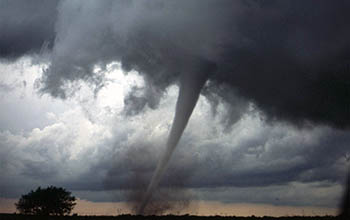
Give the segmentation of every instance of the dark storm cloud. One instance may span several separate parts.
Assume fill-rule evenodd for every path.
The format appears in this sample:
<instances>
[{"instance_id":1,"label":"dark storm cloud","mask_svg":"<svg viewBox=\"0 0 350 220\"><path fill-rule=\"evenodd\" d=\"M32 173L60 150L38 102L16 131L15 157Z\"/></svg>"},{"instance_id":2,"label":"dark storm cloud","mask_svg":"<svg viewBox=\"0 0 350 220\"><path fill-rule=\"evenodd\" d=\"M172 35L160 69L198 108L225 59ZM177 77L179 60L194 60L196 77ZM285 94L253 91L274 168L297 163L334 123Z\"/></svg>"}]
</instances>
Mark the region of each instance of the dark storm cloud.
<instances>
[{"instance_id":1,"label":"dark storm cloud","mask_svg":"<svg viewBox=\"0 0 350 220\"><path fill-rule=\"evenodd\" d=\"M349 136L343 131L321 127L310 131L301 125L324 124L339 128L348 128L350 124L349 104L350 92L350 75L349 68L350 54L349 1L295 1L180 1L90 1L62 1L57 7L55 2L43 2L32 8L18 1L1 1L0 28L5 31L0 33L0 56L4 58L15 58L27 53L39 51L47 41L52 49L50 56L51 62L39 82L41 90L55 97L66 98L75 86L73 82L88 81L96 91L104 85L104 66L113 61L120 61L124 71L136 70L144 77L146 85L132 90L125 100L125 113L131 115L141 113L145 107L157 108L163 94L169 86L178 83L181 74L190 74L197 63L192 60L202 60L204 65L215 64L216 70L208 74L208 80L203 92L213 106L213 113L217 112L216 107L223 103L224 109L222 123L228 127L239 121L250 108L261 111L266 119L276 123L276 128L268 127L256 136L241 140L234 135L227 140L202 141L185 134L169 168L174 172L169 172L161 185L166 186L180 184L178 176L190 175L185 184L190 187L261 186L286 184L291 181L309 182L318 181L341 182L348 150ZM126 152L100 152L89 168L80 175L60 181L74 189L128 189L131 173L137 171L150 176L154 168L156 154L145 152L137 152L131 159ZM279 134L279 120L286 120L307 130L297 131L290 127ZM133 143L115 143L117 149L126 148L134 145L148 146L144 138ZM27 176L43 176L52 170L46 169L23 170ZM95 177L98 175L109 174L104 184ZM4 160L5 171L9 169L9 160ZM140 156L150 156L151 159L135 158L136 154ZM238 138L238 143L227 145ZM211 123L207 117L202 123ZM96 71L96 67L100 67L103 71ZM311 136L303 136L303 131Z\"/></svg>"},{"instance_id":2,"label":"dark storm cloud","mask_svg":"<svg viewBox=\"0 0 350 220\"><path fill-rule=\"evenodd\" d=\"M238 89L239 94L252 101L267 114L268 118L275 120L284 119L300 125L306 122L323 123L338 127L349 127L349 106L348 102L350 93L349 55L350 43L349 38L350 34L347 9L349 9L349 2L343 1L321 1L316 4L312 1L294 2L283 2L276 2L262 7L251 7L246 11L244 16L239 16L237 21L238 31L241 36L242 41L240 45L235 45L227 50L226 60L221 59L223 68L220 73L213 77L213 81L219 84L226 84Z\"/></svg>"},{"instance_id":3,"label":"dark storm cloud","mask_svg":"<svg viewBox=\"0 0 350 220\"><path fill-rule=\"evenodd\" d=\"M179 74L187 74L191 69L191 61L194 57L206 60L216 64L218 68L216 72L211 74L208 95L216 94L229 104L232 100L226 94L233 90L240 96L253 103L266 114L266 118L273 120L286 120L298 125L309 123L322 123L346 129L350 122L349 106L347 101L350 97L349 54L350 43L349 16L347 12L350 7L349 1L320 1L316 4L312 1L200 1L185 1L167 2L155 0L151 1L64 1L57 6L57 1L44 2L38 1L25 4L21 1L2 1L0 25L2 29L0 43L1 57L17 57L31 51L39 51L45 41L53 47L51 64L41 80L41 90L57 97L66 98L69 81L86 80L98 90L104 83L102 74L93 73L96 65L102 67L113 60L121 61L124 70L138 70L145 78L149 89L140 98L133 95L127 96L126 102L131 114L139 112L146 105L156 108L160 98L166 87L177 82ZM236 122L236 117L225 121L229 123ZM235 111L236 105L232 104L229 111ZM221 86L228 88L224 94Z\"/></svg>"},{"instance_id":4,"label":"dark storm cloud","mask_svg":"<svg viewBox=\"0 0 350 220\"><path fill-rule=\"evenodd\" d=\"M124 109L123 113L128 116L130 116L138 114L143 110L144 110L146 105L152 109L153 109L157 108L159 103L162 96L162 92L160 91L155 87L151 85L146 85L146 87L139 87L135 86L131 88L131 90L126 96L124 99Z\"/></svg>"},{"instance_id":5,"label":"dark storm cloud","mask_svg":"<svg viewBox=\"0 0 350 220\"><path fill-rule=\"evenodd\" d=\"M45 47L52 48L55 35L54 27L57 16L57 8L58 0L49 1L33 0L29 1L15 0L0 0L0 27L1 31L0 36L0 58L10 59L14 59L27 54L40 52L41 49L45 49Z\"/></svg>"},{"instance_id":6,"label":"dark storm cloud","mask_svg":"<svg viewBox=\"0 0 350 220\"><path fill-rule=\"evenodd\" d=\"M184 1L168 2L153 0L155 1L105 1L101 2L91 1L64 1L58 9L59 13L56 25L57 34L51 64L41 80L43 91L59 97L66 97L67 82L83 79L89 81L92 85L103 86L103 74L94 74L96 64L103 68L106 63L116 60L121 62L124 70L137 70L144 76L146 83L152 86L154 92L152 96L147 95L139 97L132 95L127 96L126 105L136 108L130 112L138 112L145 106L156 107L160 99L148 99L154 95L159 98L168 86L177 82L180 74L188 74L191 70L192 60L199 58L218 65L216 72L210 74L207 92L219 96L228 104L233 100L227 94L233 91L238 95L253 103L266 114L266 118L272 120L286 120L298 125L309 123L320 123L342 128L348 128L350 121L348 101L350 96L349 59L350 38L348 10L350 6L348 1L320 1L316 4L312 1L203 1ZM226 106L233 111L237 107L233 104ZM236 122L238 118L226 119L230 123ZM228 89L223 94L222 86Z\"/></svg>"}]
</instances>

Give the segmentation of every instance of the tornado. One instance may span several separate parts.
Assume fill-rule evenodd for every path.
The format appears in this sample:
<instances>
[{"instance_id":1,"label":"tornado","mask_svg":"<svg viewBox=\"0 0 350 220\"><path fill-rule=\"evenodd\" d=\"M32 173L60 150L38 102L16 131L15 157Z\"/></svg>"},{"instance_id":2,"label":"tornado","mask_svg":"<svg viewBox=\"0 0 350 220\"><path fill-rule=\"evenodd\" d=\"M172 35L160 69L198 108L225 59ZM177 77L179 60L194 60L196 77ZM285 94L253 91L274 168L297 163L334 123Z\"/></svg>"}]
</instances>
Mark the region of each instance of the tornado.
<instances>
[{"instance_id":1,"label":"tornado","mask_svg":"<svg viewBox=\"0 0 350 220\"><path fill-rule=\"evenodd\" d=\"M345 189L341 206L340 213L340 217L343 219L347 219L350 215L350 168L348 171L347 181L345 187Z\"/></svg>"},{"instance_id":2,"label":"tornado","mask_svg":"<svg viewBox=\"0 0 350 220\"><path fill-rule=\"evenodd\" d=\"M148 203L152 196L153 191L155 190L159 183L166 169L171 156L175 149L179 141L192 113L195 106L199 97L201 90L207 80L210 73L216 68L214 64L209 62L200 61L195 65L191 71L181 75L180 82L180 86L179 93L176 105L175 116L173 122L167 141L165 151L162 156L158 162L156 169L153 174L152 178L149 184L146 192L138 208L137 213L141 215L144 214L144 211Z\"/></svg>"}]
</instances>

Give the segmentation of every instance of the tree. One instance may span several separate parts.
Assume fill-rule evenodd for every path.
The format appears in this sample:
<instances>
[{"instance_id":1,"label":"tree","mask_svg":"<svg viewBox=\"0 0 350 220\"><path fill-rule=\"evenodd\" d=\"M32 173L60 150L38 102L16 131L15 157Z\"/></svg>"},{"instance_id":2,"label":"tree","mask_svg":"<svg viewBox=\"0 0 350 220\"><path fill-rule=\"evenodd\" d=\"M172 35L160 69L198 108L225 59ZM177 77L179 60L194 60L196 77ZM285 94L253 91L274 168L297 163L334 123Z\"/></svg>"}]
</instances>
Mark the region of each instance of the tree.
<instances>
[{"instance_id":1,"label":"tree","mask_svg":"<svg viewBox=\"0 0 350 220\"><path fill-rule=\"evenodd\" d=\"M73 196L71 196L71 192L64 190L66 189L51 186L42 190L39 186L35 191L31 190L27 195L22 195L17 204L15 204L18 211L23 214L42 215L62 215L69 214L72 210L76 204L76 198Z\"/></svg>"}]
</instances>

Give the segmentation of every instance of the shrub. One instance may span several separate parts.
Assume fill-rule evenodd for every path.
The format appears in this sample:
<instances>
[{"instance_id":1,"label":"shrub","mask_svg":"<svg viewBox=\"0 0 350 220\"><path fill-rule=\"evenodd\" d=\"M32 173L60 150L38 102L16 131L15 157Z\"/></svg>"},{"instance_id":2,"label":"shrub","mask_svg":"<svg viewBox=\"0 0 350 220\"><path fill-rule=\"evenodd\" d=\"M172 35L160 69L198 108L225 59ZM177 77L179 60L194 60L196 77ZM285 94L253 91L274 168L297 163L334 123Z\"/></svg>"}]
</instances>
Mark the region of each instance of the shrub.
<instances>
[{"instance_id":1,"label":"shrub","mask_svg":"<svg viewBox=\"0 0 350 220\"><path fill-rule=\"evenodd\" d=\"M71 196L71 192L69 192L62 188L58 188L53 186L43 189L42 190L39 186L35 191L31 190L28 194L22 195L17 204L15 204L17 209L21 214L44 215L62 215L69 214L72 210L76 204L76 198L73 196Z\"/></svg>"}]
</instances>

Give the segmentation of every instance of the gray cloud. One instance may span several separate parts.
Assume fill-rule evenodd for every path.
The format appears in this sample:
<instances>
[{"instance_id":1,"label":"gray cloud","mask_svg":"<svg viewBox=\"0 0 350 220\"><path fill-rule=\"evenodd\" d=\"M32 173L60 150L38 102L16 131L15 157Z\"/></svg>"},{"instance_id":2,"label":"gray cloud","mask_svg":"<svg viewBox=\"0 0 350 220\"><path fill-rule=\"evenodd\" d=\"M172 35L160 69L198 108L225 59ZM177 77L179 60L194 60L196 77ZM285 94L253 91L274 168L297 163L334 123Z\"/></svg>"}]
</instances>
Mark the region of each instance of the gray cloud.
<instances>
[{"instance_id":1,"label":"gray cloud","mask_svg":"<svg viewBox=\"0 0 350 220\"><path fill-rule=\"evenodd\" d=\"M309 184L316 182L335 184L342 182L347 162L349 137L345 131L336 129L349 127L350 117L348 105L350 91L349 62L350 31L348 27L350 2L346 1L319 1L317 5L312 1L200 1L149 1L68 1L33 4L33 9L18 1L1 1L0 14L6 19L0 19L0 28L5 31L0 34L0 56L8 60L33 52L40 53L40 49L48 42L50 62L38 84L42 93L48 93L55 97L67 98L81 81L87 81L96 92L105 85L105 66L112 61L120 61L125 72L136 70L145 78L145 85L131 90L125 101L125 113L133 116L135 123L116 119L121 127L112 129L112 133L117 135L93 144L97 151L90 149L78 155L88 161L67 159L72 153L64 147L74 145L75 130L60 124L55 132L47 127L45 138L26 144L13 143L11 137L12 133L5 133L2 140L1 169L12 175L0 182L5 195L18 195L18 187L11 186L11 182L24 182L28 189L51 174L48 182L76 190L127 189L131 171L138 170L145 175L151 175L159 150L168 128L164 129L154 139L152 126L161 116L146 117L169 110L159 104L164 98L168 87L178 83L181 74L190 74L194 64L190 61L199 58L215 64L218 70L211 74L203 92L212 107L211 113L205 112L202 117L194 115L169 168L170 172L161 184L165 186L180 184L178 176L187 176L186 185L193 188L281 186L294 181ZM150 156L152 160L130 157L130 148L134 148L137 155ZM254 114L266 120L267 124L256 119L249 119ZM290 122L298 128L293 127L281 121ZM69 132L72 136L56 136ZM148 152L142 152L143 146L147 146ZM27 138L20 135L13 139ZM142 111L148 107L153 111ZM63 155L59 159L52 155ZM18 147L10 150L9 145ZM149 127L142 129L141 124Z\"/></svg>"},{"instance_id":2,"label":"gray cloud","mask_svg":"<svg viewBox=\"0 0 350 220\"><path fill-rule=\"evenodd\" d=\"M318 190L316 183L327 185L336 191L326 191L332 199L322 202L322 205L333 207L340 191L339 186L344 180L347 164L349 136L344 131L323 127L305 129L299 130L284 124L269 125L259 120L259 117L248 114L234 124L229 132L221 122L221 118L213 117L208 101L202 97L171 161L165 177L161 183L163 189L172 189L189 190L194 199L218 200L226 202L267 202L273 204L279 203L275 198L283 199L283 204L290 205L300 202L310 205L314 200L316 205L318 196L310 194ZM77 112L58 121L53 125L34 130L28 133L15 135L9 132L1 133L0 141L1 173L6 176L0 180L1 196L16 197L39 185L58 185L74 191L82 198L98 201L126 201L128 193L137 191L140 186L133 183L134 178L150 178L156 165L169 127L166 122L173 116L166 114L173 105L173 97L166 96L157 110L143 112L131 118L116 117L110 125L96 119L94 124L88 125L88 120ZM303 185L311 191L304 199L301 194L286 196L283 190L289 189L295 183ZM83 132L87 126L91 126L88 133ZM219 105L217 114L221 114L222 109ZM214 123L202 123L210 119ZM105 132L114 134L112 136L104 135ZM224 189L231 193L220 193ZM107 189L109 196L104 197ZM82 138L90 142L81 142ZM71 124L72 117L76 120Z\"/></svg>"},{"instance_id":3,"label":"gray cloud","mask_svg":"<svg viewBox=\"0 0 350 220\"><path fill-rule=\"evenodd\" d=\"M319 123L347 129L350 120L347 105L349 94L349 46L348 11L350 4L346 1L321 1L316 5L311 1L296 2L292 1L234 1L195 1L185 1L167 2L155 0L152 1L105 1L101 2L89 1L63 1L56 7L56 3L41 4L38 16L34 16L31 10L17 2L11 4L7 1L3 1L6 12L12 14L2 21L3 26L10 28L1 41L3 48L15 45L19 45L20 49L2 49L4 56L10 55L17 56L40 46L45 41L54 38L50 65L41 80L41 91L47 92L56 97L66 98L70 82L82 80L88 81L97 92L104 84L104 72L94 73L96 65L102 68L111 61L120 61L124 70L136 70L143 75L148 85L143 96L137 98L132 94L127 97L128 111L138 113L145 105L154 108L158 105L161 95L168 86L177 82L179 75L188 73L191 69L193 56L217 64L217 71L209 77L211 87L207 89L208 96L216 95L228 104L228 112L232 112L233 118L227 117L226 123L234 123L240 115L229 93L234 93L255 104L270 121L285 120L301 126L307 123ZM15 30L25 30L35 30L35 26L44 29L33 32L41 35L30 37L36 42L24 41L21 36L29 35ZM42 25L42 17L48 17L49 21ZM29 42L23 46L13 42ZM51 35L54 23L55 35ZM8 43L6 39L15 39ZM54 11L59 11L56 18ZM10 38L6 35L19 36ZM222 85L227 92L223 93Z\"/></svg>"},{"instance_id":4,"label":"gray cloud","mask_svg":"<svg viewBox=\"0 0 350 220\"><path fill-rule=\"evenodd\" d=\"M55 36L55 25L57 13L57 8L58 0L50 1L32 0L34 1L27 2L19 0L0 0L0 29L2 30L0 36L0 58L3 58L12 60L22 56L25 54L36 53L40 52L40 50L47 48L52 48Z\"/></svg>"},{"instance_id":5,"label":"gray cloud","mask_svg":"<svg viewBox=\"0 0 350 220\"><path fill-rule=\"evenodd\" d=\"M191 57L199 57L216 64L219 69L209 77L212 85L208 91L219 96L228 103L232 101L228 95L223 94L219 88L222 84L228 89L235 89L237 95L255 103L258 108L264 111L268 119L275 120L284 119L300 125L306 122L329 124L338 127L347 127L350 119L347 108L347 102L349 91L348 64L349 34L347 20L349 4L345 1L330 2L323 1L316 5L310 1L302 2L289 1L281 3L277 1L266 4L259 2L205 1L200 4L195 1L179 1L175 3L166 3L161 1L109 2L99 3L93 2L85 3L65 1L60 7L57 25L57 33L52 62L42 80L42 90L50 93L55 96L65 97L64 82L82 79L98 85L103 84L102 76L93 73L94 65L103 65L113 60L120 60L125 70L135 69L144 75L147 83L160 93L171 84L176 83L178 76L191 70ZM146 96L141 99L133 99L130 95L128 101L140 103L133 105L138 108L147 105L156 106L159 99L153 100ZM234 122L235 118L228 120Z\"/></svg>"},{"instance_id":6,"label":"gray cloud","mask_svg":"<svg viewBox=\"0 0 350 220\"><path fill-rule=\"evenodd\" d=\"M9 92L14 89L13 86L0 82L0 89L1 93L8 92Z\"/></svg>"},{"instance_id":7,"label":"gray cloud","mask_svg":"<svg viewBox=\"0 0 350 220\"><path fill-rule=\"evenodd\" d=\"M196 190L205 189L234 188L249 192L249 188L256 189L267 187L286 187L293 182L306 185L312 185L317 182L334 187L343 183L346 172L348 150L347 145L349 138L345 131L335 130L325 127L298 130L292 127L281 124L272 126L261 123L256 117L253 124L248 119L239 122L233 127L231 132L227 132L224 127L219 128L219 132L212 136L212 132L218 128L212 128L207 124L203 130L203 121L194 117L194 122L190 123L188 131L184 135L169 165L169 169L160 185L165 188L182 187L185 178L185 187ZM150 177L155 166L155 156L160 151L154 148L154 153L150 153L153 148L140 146L140 150L134 153L135 157L113 157L116 164L108 169L115 175L107 175L107 181L110 181L107 190L133 189L130 173L135 172L141 175ZM231 201L239 201L243 195L236 197L232 195ZM210 111L202 118L210 117ZM279 201L272 201L273 205ZM214 197L220 200L220 196ZM146 149L148 153L142 152ZM148 162L147 158L152 158ZM130 162L134 165L129 166ZM142 139L139 144L142 145ZM107 165L112 163L103 163Z\"/></svg>"}]
</instances>

